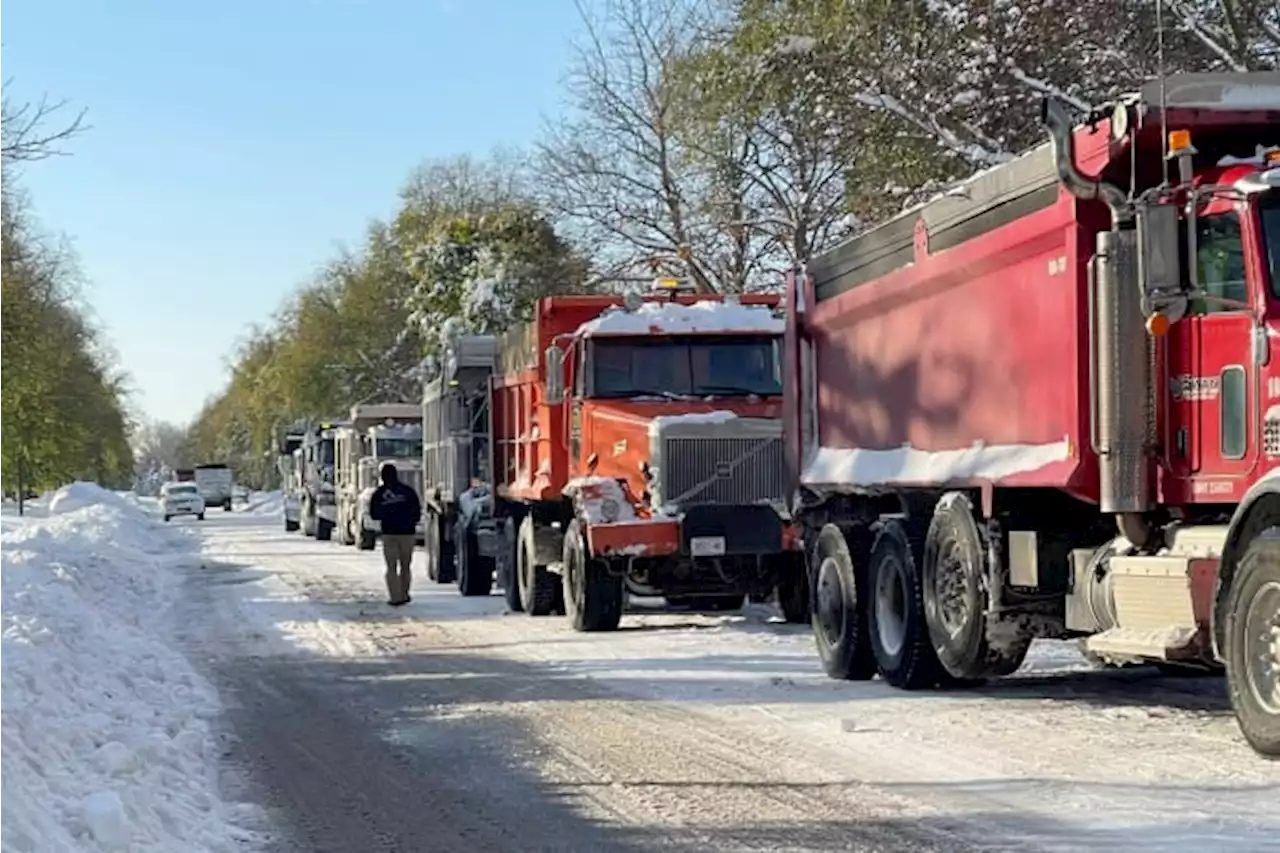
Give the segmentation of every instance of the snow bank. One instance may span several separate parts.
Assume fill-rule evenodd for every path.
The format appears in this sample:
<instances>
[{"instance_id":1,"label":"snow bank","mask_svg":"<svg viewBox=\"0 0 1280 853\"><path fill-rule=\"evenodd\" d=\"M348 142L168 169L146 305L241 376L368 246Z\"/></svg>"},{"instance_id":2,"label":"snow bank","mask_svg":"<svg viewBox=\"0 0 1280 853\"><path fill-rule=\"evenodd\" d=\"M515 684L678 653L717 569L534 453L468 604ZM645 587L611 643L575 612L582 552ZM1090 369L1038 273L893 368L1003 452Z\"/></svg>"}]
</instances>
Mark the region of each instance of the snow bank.
<instances>
[{"instance_id":1,"label":"snow bank","mask_svg":"<svg viewBox=\"0 0 1280 853\"><path fill-rule=\"evenodd\" d=\"M164 851L181 850L240 851L255 846L256 836L235 826L236 808L221 801L218 791L218 753L208 721L220 711L215 692L174 648L167 634L166 607L181 591L177 567L194 559L191 537L162 525L115 494L79 482L59 491L53 498L54 515L7 529L0 539L3 549L3 790L3 847L5 851Z\"/></svg>"},{"instance_id":2,"label":"snow bank","mask_svg":"<svg viewBox=\"0 0 1280 853\"><path fill-rule=\"evenodd\" d=\"M256 493L251 496L248 503L241 511L259 515L274 515L283 512L283 493L277 490L273 491Z\"/></svg>"},{"instance_id":3,"label":"snow bank","mask_svg":"<svg viewBox=\"0 0 1280 853\"><path fill-rule=\"evenodd\" d=\"M735 302L702 301L692 304L647 302L632 312L618 305L579 327L579 333L588 335L609 334L677 334L743 332L782 334L784 330L784 320L774 316L772 309L765 306L745 305Z\"/></svg>"},{"instance_id":4,"label":"snow bank","mask_svg":"<svg viewBox=\"0 0 1280 853\"><path fill-rule=\"evenodd\" d=\"M138 502L129 500L120 493L107 490L91 482L75 482L58 489L53 495L48 506L50 515L60 515L75 512L86 507L101 505L112 506L131 514L138 514L142 512Z\"/></svg>"}]
</instances>

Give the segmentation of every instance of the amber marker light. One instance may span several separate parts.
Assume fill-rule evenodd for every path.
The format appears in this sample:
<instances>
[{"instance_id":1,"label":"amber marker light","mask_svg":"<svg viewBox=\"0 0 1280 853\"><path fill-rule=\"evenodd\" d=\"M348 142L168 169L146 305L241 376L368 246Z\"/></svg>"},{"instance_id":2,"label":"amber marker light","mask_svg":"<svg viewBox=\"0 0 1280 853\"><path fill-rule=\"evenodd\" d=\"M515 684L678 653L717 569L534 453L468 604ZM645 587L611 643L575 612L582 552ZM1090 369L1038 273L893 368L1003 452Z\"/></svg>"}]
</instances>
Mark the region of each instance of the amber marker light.
<instances>
[{"instance_id":1,"label":"amber marker light","mask_svg":"<svg viewBox=\"0 0 1280 853\"><path fill-rule=\"evenodd\" d=\"M1146 328L1149 334L1154 337L1162 337L1167 334L1171 326L1171 322L1167 316L1160 312L1156 312L1146 319Z\"/></svg>"}]
</instances>

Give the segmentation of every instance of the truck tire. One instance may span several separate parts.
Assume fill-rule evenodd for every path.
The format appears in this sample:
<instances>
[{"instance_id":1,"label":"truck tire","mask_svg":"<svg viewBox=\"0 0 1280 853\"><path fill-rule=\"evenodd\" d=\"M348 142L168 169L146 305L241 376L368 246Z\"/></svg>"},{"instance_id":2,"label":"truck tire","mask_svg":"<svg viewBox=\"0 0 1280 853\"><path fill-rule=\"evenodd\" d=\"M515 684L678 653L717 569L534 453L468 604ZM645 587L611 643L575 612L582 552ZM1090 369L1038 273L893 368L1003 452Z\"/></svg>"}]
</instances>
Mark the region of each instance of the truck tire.
<instances>
[{"instance_id":1,"label":"truck tire","mask_svg":"<svg viewBox=\"0 0 1280 853\"><path fill-rule=\"evenodd\" d=\"M561 603L561 578L549 571L546 566L537 564L534 522L533 515L526 515L520 526L518 536L516 574L522 608L528 615L537 617L551 615L560 609L557 605Z\"/></svg>"},{"instance_id":2,"label":"truck tire","mask_svg":"<svg viewBox=\"0 0 1280 853\"><path fill-rule=\"evenodd\" d=\"M808 624L811 618L810 603L810 586L803 553L785 554L785 558L781 562L776 587L778 603L786 622L794 624Z\"/></svg>"},{"instance_id":3,"label":"truck tire","mask_svg":"<svg viewBox=\"0 0 1280 853\"><path fill-rule=\"evenodd\" d=\"M904 525L895 519L883 523L872 547L869 572L870 590L868 630L879 673L884 680L894 687L910 690L934 687L942 680L942 670L933 647L924 611L922 571Z\"/></svg>"},{"instance_id":4,"label":"truck tire","mask_svg":"<svg viewBox=\"0 0 1280 853\"><path fill-rule=\"evenodd\" d=\"M228 498L222 505L224 512L232 512L232 501Z\"/></svg>"},{"instance_id":5,"label":"truck tire","mask_svg":"<svg viewBox=\"0 0 1280 853\"><path fill-rule=\"evenodd\" d=\"M167 514L163 516L163 519L166 523L170 521L172 516Z\"/></svg>"},{"instance_id":6,"label":"truck tire","mask_svg":"<svg viewBox=\"0 0 1280 853\"><path fill-rule=\"evenodd\" d=\"M299 528L299 522L286 518L284 521L284 528L286 532L296 532Z\"/></svg>"},{"instance_id":7,"label":"truck tire","mask_svg":"<svg viewBox=\"0 0 1280 853\"><path fill-rule=\"evenodd\" d=\"M573 629L580 632L611 631L618 628L624 605L624 584L621 575L611 573L607 564L591 557L578 519L573 519L566 530L563 548L565 610ZM740 607L742 596L736 596Z\"/></svg>"},{"instance_id":8,"label":"truck tire","mask_svg":"<svg viewBox=\"0 0 1280 853\"><path fill-rule=\"evenodd\" d=\"M517 536L514 518L504 518L500 529L504 556L499 559L496 567L497 579L503 591L504 601L511 612L523 612L523 604L521 600L520 587L517 577Z\"/></svg>"},{"instance_id":9,"label":"truck tire","mask_svg":"<svg viewBox=\"0 0 1280 853\"><path fill-rule=\"evenodd\" d=\"M922 571L924 611L930 640L941 667L954 679L973 681L1010 675L1020 667L1030 647L1031 636L1015 636L1010 642L995 646L989 640L987 587L988 553L985 540L974 519L972 505L968 497L960 493L949 493L936 506L925 538Z\"/></svg>"},{"instance_id":10,"label":"truck tire","mask_svg":"<svg viewBox=\"0 0 1280 853\"><path fill-rule=\"evenodd\" d=\"M460 593L465 597L477 597L488 596L492 589L494 566L493 558L480 556L476 537L469 531L463 531L459 539L456 558L457 564L457 583Z\"/></svg>"},{"instance_id":11,"label":"truck tire","mask_svg":"<svg viewBox=\"0 0 1280 853\"><path fill-rule=\"evenodd\" d=\"M205 517L205 513L200 513L196 515L198 521L203 521Z\"/></svg>"},{"instance_id":12,"label":"truck tire","mask_svg":"<svg viewBox=\"0 0 1280 853\"><path fill-rule=\"evenodd\" d=\"M428 509L424 517L424 549L427 575L431 581L441 584L454 582L455 568L451 554L446 553L443 531L443 518L437 513Z\"/></svg>"},{"instance_id":13,"label":"truck tire","mask_svg":"<svg viewBox=\"0 0 1280 853\"><path fill-rule=\"evenodd\" d=\"M826 524L821 529L810 555L811 573L813 577L811 625L820 659L828 676L846 680L869 680L876 674L876 663L869 639L866 600L865 566L856 566L852 555L854 551L842 530L834 524Z\"/></svg>"},{"instance_id":14,"label":"truck tire","mask_svg":"<svg viewBox=\"0 0 1280 853\"><path fill-rule=\"evenodd\" d=\"M334 525L326 519L318 518L316 524L316 539L320 541L329 541L332 537Z\"/></svg>"},{"instance_id":15,"label":"truck tire","mask_svg":"<svg viewBox=\"0 0 1280 853\"><path fill-rule=\"evenodd\" d=\"M376 535L371 531L367 530L362 527L360 530L358 540L358 549L366 551L375 549Z\"/></svg>"},{"instance_id":16,"label":"truck tire","mask_svg":"<svg viewBox=\"0 0 1280 853\"><path fill-rule=\"evenodd\" d=\"M1225 636L1228 691L1237 722L1245 739L1258 754L1271 759L1280 759L1280 527L1270 527L1261 532L1249 545L1234 575L1228 597Z\"/></svg>"}]
</instances>

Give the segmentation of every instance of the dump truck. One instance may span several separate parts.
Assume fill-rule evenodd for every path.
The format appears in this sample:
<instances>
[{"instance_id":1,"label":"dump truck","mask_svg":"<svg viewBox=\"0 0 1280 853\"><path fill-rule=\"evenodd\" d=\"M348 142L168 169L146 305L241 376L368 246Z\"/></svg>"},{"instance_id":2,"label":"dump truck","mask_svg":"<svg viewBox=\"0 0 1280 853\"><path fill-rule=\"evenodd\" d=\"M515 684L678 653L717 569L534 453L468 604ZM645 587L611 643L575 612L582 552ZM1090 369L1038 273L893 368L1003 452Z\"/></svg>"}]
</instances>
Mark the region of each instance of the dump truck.
<instances>
[{"instance_id":1,"label":"dump truck","mask_svg":"<svg viewBox=\"0 0 1280 853\"><path fill-rule=\"evenodd\" d=\"M299 451L301 476L300 524L304 535L325 541L329 540L336 525L335 452L336 430L345 424L326 421L310 427L304 435Z\"/></svg>"},{"instance_id":2,"label":"dump truck","mask_svg":"<svg viewBox=\"0 0 1280 853\"><path fill-rule=\"evenodd\" d=\"M196 465L194 471L194 480L207 507L220 506L224 512L230 512L232 508L232 499L235 482L233 473L229 466L224 463L207 463Z\"/></svg>"},{"instance_id":3,"label":"dump truck","mask_svg":"<svg viewBox=\"0 0 1280 853\"><path fill-rule=\"evenodd\" d=\"M782 320L776 314L778 295L706 296L686 292L666 281L661 293L548 297L537 302L534 319L503 334L488 392L490 480L458 500L476 524L446 528L469 538L451 542L460 589L486 593L495 569L512 608L536 616L565 613L576 631L614 630L618 625L627 595L663 598L672 606L703 610L736 610L748 595L768 595L777 587L789 619L808 618L801 544L787 512L780 413Z\"/></svg>"},{"instance_id":4,"label":"dump truck","mask_svg":"<svg viewBox=\"0 0 1280 853\"><path fill-rule=\"evenodd\" d=\"M305 432L294 430L283 432L278 448L277 459L277 469L279 473L282 496L284 528L286 532L295 532L301 527L301 498L303 491L303 469L301 449L305 436Z\"/></svg>"},{"instance_id":5,"label":"dump truck","mask_svg":"<svg viewBox=\"0 0 1280 853\"><path fill-rule=\"evenodd\" d=\"M495 575L508 594L508 603L518 609L518 593L510 582L510 550L497 547L496 538L508 521L495 516L492 502L490 384L496 370L498 339L491 335L459 335L447 340L440 369L425 385L421 409L423 434L422 454L424 525L424 546L427 578L438 583L458 582L462 595L489 595ZM459 543L466 549L460 557L455 552ZM456 572L459 561L466 571Z\"/></svg>"},{"instance_id":6,"label":"dump truck","mask_svg":"<svg viewBox=\"0 0 1280 853\"><path fill-rule=\"evenodd\" d=\"M1044 102L1045 143L815 258L788 283L785 403L794 516L803 529L814 604L812 622L818 654L829 675L849 680L880 676L895 688L934 688L1008 675L1020 667L1034 638L1076 638L1097 663L1224 668L1235 713L1247 741L1264 756L1280 754L1280 289L1280 74L1173 75L1087 115L1075 116L1057 99Z\"/></svg>"},{"instance_id":7,"label":"dump truck","mask_svg":"<svg viewBox=\"0 0 1280 853\"><path fill-rule=\"evenodd\" d=\"M380 481L380 469L385 462L394 464L401 480L421 496L422 410L417 403L365 403L352 407L348 424L335 431L336 466L335 471L337 528L341 544L357 544L361 550L373 549L381 524L370 517L369 510L371 497Z\"/></svg>"}]
</instances>

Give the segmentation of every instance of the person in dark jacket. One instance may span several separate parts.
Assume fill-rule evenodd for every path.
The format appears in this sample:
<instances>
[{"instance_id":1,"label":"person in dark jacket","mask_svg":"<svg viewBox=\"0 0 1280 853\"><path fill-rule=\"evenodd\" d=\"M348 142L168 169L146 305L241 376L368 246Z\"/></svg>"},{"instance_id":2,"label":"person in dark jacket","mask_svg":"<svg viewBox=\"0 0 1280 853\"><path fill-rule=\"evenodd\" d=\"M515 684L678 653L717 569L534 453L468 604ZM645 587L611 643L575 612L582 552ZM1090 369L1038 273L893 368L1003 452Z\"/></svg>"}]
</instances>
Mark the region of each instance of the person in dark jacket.
<instances>
[{"instance_id":1,"label":"person in dark jacket","mask_svg":"<svg viewBox=\"0 0 1280 853\"><path fill-rule=\"evenodd\" d=\"M413 489L400 481L395 466L387 462L380 470L382 485L375 490L370 503L370 517L380 522L383 551L386 568L386 583L389 596L388 603L394 607L410 602L411 566L416 527L421 517L421 503Z\"/></svg>"}]
</instances>

